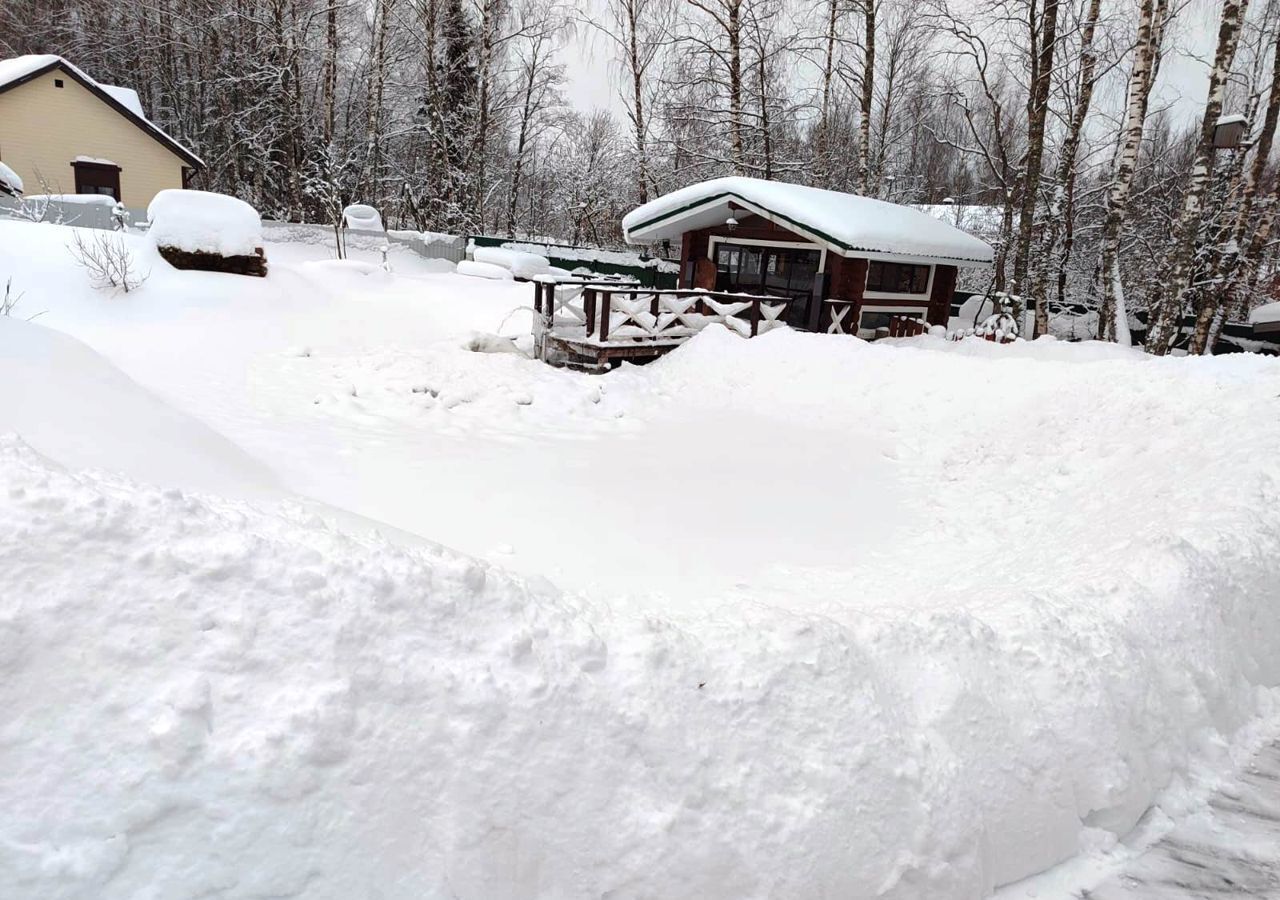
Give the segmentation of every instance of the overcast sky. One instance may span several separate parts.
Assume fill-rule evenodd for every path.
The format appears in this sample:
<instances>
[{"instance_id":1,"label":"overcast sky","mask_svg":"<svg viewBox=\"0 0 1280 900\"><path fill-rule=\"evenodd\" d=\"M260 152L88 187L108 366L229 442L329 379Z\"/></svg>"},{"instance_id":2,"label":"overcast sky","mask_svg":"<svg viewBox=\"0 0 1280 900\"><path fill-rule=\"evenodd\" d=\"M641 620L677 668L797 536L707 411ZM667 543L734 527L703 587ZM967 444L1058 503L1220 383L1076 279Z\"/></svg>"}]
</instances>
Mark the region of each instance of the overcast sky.
<instances>
[{"instance_id":1,"label":"overcast sky","mask_svg":"<svg viewBox=\"0 0 1280 900\"><path fill-rule=\"evenodd\" d=\"M1195 0L1179 15L1161 72L1152 110L1172 104L1177 115L1187 119L1200 115L1207 92L1208 62L1213 54L1220 4L1214 0ZM569 80L566 91L567 99L573 107L584 110L603 106L620 114L623 110L617 91L617 72L611 58L613 48L590 28L582 28L564 50ZM1118 106L1122 99L1127 67L1122 66L1109 81L1111 100ZM581 0L592 8L603 7L603 0Z\"/></svg>"}]
</instances>

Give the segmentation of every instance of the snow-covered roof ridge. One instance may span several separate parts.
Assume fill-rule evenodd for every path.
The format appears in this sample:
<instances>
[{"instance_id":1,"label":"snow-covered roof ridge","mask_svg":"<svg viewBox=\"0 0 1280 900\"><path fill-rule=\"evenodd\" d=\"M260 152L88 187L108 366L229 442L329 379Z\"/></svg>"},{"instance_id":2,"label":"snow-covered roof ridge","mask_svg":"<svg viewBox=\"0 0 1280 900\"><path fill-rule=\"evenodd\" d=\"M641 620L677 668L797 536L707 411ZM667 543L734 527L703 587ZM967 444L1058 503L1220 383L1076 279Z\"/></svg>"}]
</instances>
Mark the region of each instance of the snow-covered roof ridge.
<instances>
[{"instance_id":1,"label":"snow-covered roof ridge","mask_svg":"<svg viewBox=\"0 0 1280 900\"><path fill-rule=\"evenodd\" d=\"M99 83L99 86L119 103L124 106L137 116L141 118L147 118L139 96L135 89L114 85L110 85Z\"/></svg>"},{"instance_id":2,"label":"snow-covered roof ridge","mask_svg":"<svg viewBox=\"0 0 1280 900\"><path fill-rule=\"evenodd\" d=\"M33 75L54 67L59 67L115 105L127 116L160 141L197 166L204 166L204 162L192 151L147 118L137 92L130 88L100 83L65 58L54 54L32 54L0 60L0 91Z\"/></svg>"},{"instance_id":3,"label":"snow-covered roof ridge","mask_svg":"<svg viewBox=\"0 0 1280 900\"><path fill-rule=\"evenodd\" d=\"M629 244L678 237L682 232L724 223L730 201L845 255L865 253L924 258L966 265L988 265L994 258L994 250L985 241L916 209L867 197L806 186L733 175L691 185L648 202L624 216L623 229Z\"/></svg>"}]
</instances>

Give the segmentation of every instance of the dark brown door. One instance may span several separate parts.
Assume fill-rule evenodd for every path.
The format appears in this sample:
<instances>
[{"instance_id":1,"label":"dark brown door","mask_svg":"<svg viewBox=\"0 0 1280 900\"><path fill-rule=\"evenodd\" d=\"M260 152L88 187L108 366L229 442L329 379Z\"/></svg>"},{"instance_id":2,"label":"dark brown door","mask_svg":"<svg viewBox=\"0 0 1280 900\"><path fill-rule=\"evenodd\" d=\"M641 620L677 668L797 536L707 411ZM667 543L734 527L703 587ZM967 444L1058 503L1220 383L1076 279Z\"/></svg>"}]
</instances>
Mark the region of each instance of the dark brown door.
<instances>
[{"instance_id":1,"label":"dark brown door","mask_svg":"<svg viewBox=\"0 0 1280 900\"><path fill-rule=\"evenodd\" d=\"M75 190L77 194L94 194L111 196L117 201L121 200L120 183L120 167L113 164L98 162L78 161L71 163L75 173Z\"/></svg>"}]
</instances>

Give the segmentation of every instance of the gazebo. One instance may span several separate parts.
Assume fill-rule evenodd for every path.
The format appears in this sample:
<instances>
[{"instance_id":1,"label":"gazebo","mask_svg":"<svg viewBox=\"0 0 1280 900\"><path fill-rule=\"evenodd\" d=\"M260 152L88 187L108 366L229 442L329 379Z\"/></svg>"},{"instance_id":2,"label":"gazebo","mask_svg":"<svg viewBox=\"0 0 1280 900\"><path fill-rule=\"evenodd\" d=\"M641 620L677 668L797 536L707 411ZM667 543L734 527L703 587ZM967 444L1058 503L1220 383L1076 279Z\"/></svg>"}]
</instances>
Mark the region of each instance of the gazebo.
<instances>
[{"instance_id":1,"label":"gazebo","mask_svg":"<svg viewBox=\"0 0 1280 900\"><path fill-rule=\"evenodd\" d=\"M627 242L640 244L679 239L681 247L681 287L788 296L787 324L803 330L853 333L870 338L897 316L945 326L959 267L989 267L994 256L992 246L952 225L913 208L851 194L743 177L727 177L692 185L645 204L624 217L623 227Z\"/></svg>"},{"instance_id":2,"label":"gazebo","mask_svg":"<svg viewBox=\"0 0 1280 900\"><path fill-rule=\"evenodd\" d=\"M916 209L856 195L744 177L726 177L692 185L648 202L625 216L622 225L629 244L681 243L680 283L675 291L593 282L565 285L548 278L537 285L535 337L544 360L600 370L618 359L651 359L682 343L707 324L720 323L749 338L783 324L804 331L857 335L864 338L920 334L931 325L946 325L959 268L989 268L995 252L986 242Z\"/></svg>"}]
</instances>

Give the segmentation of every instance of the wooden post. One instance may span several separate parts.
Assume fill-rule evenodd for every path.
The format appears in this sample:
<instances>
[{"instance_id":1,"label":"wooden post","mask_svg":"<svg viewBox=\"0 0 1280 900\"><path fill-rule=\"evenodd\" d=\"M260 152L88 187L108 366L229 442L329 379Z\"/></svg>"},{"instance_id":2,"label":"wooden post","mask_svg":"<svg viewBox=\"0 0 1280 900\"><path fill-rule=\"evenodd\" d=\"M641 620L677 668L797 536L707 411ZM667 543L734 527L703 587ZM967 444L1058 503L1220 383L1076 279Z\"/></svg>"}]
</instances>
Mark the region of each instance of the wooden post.
<instances>
[{"instance_id":1,"label":"wooden post","mask_svg":"<svg viewBox=\"0 0 1280 900\"><path fill-rule=\"evenodd\" d=\"M757 298L752 301L751 306L750 329L750 333L752 337L757 336L761 314L761 301Z\"/></svg>"},{"instance_id":2,"label":"wooden post","mask_svg":"<svg viewBox=\"0 0 1280 900\"><path fill-rule=\"evenodd\" d=\"M603 290L602 295L599 338L602 343L607 341L609 332L611 309L611 292Z\"/></svg>"},{"instance_id":3,"label":"wooden post","mask_svg":"<svg viewBox=\"0 0 1280 900\"><path fill-rule=\"evenodd\" d=\"M543 310L542 300L543 288L543 283L534 281L535 293L534 305L536 313L541 314Z\"/></svg>"},{"instance_id":4,"label":"wooden post","mask_svg":"<svg viewBox=\"0 0 1280 900\"><path fill-rule=\"evenodd\" d=\"M584 302L584 312L586 320L586 334L589 338L594 332L595 328L596 294L596 289L589 287L584 288L583 298Z\"/></svg>"}]
</instances>

